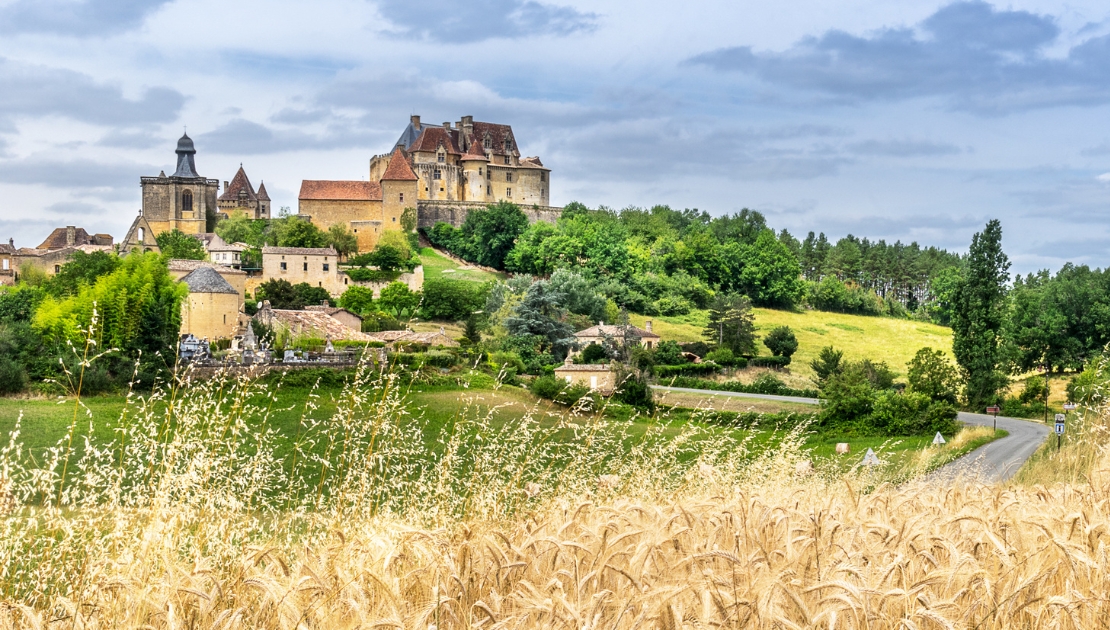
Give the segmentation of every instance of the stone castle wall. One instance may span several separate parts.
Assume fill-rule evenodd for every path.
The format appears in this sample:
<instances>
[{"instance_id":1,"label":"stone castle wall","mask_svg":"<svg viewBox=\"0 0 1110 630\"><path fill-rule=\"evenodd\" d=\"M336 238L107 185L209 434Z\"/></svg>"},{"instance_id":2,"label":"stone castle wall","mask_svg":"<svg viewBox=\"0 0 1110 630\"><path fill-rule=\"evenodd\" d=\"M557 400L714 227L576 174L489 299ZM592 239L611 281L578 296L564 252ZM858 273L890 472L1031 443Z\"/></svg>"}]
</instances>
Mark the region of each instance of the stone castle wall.
<instances>
[{"instance_id":1,"label":"stone castle wall","mask_svg":"<svg viewBox=\"0 0 1110 630\"><path fill-rule=\"evenodd\" d=\"M483 209L490 205L488 202L471 202L422 200L417 203L418 228L430 228L439 222L445 222L457 228L462 226L470 210ZM547 206L521 206L521 210L527 217L530 223L541 221L549 223L555 223L561 214L563 208Z\"/></svg>"}]
</instances>

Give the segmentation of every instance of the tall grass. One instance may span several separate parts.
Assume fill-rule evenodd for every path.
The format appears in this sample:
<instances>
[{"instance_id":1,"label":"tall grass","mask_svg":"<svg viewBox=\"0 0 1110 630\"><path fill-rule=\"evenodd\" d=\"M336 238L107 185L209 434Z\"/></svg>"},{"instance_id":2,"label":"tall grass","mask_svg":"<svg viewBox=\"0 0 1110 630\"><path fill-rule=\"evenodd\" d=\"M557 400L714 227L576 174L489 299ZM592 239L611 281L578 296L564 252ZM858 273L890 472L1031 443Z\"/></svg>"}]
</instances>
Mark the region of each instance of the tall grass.
<instances>
[{"instance_id":1,"label":"tall grass","mask_svg":"<svg viewBox=\"0 0 1110 630\"><path fill-rule=\"evenodd\" d=\"M542 421L543 408L505 425L472 399L428 446L423 418L407 411L399 374L365 363L343 391L334 414L320 416L310 395L298 433L288 443L267 425L277 400L273 390L244 375L191 383L187 372L149 398L131 396L112 443L60 444L37 462L22 456L16 434L0 452L5 512L0 529L0 628L728 628L1091 628L1107 626L1110 528L1106 480L1030 488L961 484L953 486L875 484L874 472L860 469L834 477L802 472L801 431L785 433L773 448L757 449L719 429L657 417L642 423L618 422L571 410L552 423ZM1106 455L1096 448L1091 460L1097 468Z\"/></svg>"}]
</instances>

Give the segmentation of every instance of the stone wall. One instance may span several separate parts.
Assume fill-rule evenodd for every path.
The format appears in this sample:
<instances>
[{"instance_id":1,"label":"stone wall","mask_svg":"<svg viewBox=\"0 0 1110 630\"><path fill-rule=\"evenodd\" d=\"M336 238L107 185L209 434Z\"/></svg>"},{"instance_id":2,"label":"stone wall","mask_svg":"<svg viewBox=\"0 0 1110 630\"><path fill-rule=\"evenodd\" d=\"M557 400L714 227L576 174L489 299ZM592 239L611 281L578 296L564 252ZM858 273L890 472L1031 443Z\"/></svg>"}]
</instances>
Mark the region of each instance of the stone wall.
<instances>
[{"instance_id":1,"label":"stone wall","mask_svg":"<svg viewBox=\"0 0 1110 630\"><path fill-rule=\"evenodd\" d=\"M477 209L484 209L490 204L486 202L465 202L423 201L417 203L418 221L418 228L430 228L439 222L444 222L452 225L457 228L463 224L469 211ZM521 206L521 209L531 223L542 221L554 224L562 212L562 208L547 206Z\"/></svg>"},{"instance_id":2,"label":"stone wall","mask_svg":"<svg viewBox=\"0 0 1110 630\"><path fill-rule=\"evenodd\" d=\"M192 334L198 338L212 340L232 337L237 333L239 322L239 314L242 304L242 295L227 293L190 293L183 304L182 311L181 334Z\"/></svg>"},{"instance_id":3,"label":"stone wall","mask_svg":"<svg viewBox=\"0 0 1110 630\"><path fill-rule=\"evenodd\" d=\"M263 276L265 280L284 279L292 284L307 283L311 286L322 287L335 297L341 295L345 289L338 270L338 261L337 256L301 254L269 254L263 253ZM282 262L286 265L285 269L281 268Z\"/></svg>"},{"instance_id":4,"label":"stone wall","mask_svg":"<svg viewBox=\"0 0 1110 630\"><path fill-rule=\"evenodd\" d=\"M425 279L423 265L418 265L412 273L403 273L395 280L379 282L356 282L347 278L346 274L343 274L344 282L349 284L372 289L374 299L380 298L381 290L393 282L400 282L404 284L412 291L416 292L422 290Z\"/></svg>"}]
</instances>

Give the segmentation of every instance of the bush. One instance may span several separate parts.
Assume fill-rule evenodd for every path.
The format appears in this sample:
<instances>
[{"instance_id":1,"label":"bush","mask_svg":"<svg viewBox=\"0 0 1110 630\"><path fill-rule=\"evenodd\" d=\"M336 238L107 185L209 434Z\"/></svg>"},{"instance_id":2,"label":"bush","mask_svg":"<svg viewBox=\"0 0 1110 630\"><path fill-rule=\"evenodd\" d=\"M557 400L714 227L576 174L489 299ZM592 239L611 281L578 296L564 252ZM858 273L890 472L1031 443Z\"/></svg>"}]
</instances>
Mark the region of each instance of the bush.
<instances>
[{"instance_id":1,"label":"bush","mask_svg":"<svg viewBox=\"0 0 1110 630\"><path fill-rule=\"evenodd\" d=\"M734 352L729 348L720 348L710 352L703 357L706 361L711 361L720 365L729 366L733 365L736 358Z\"/></svg>"},{"instance_id":2,"label":"bush","mask_svg":"<svg viewBox=\"0 0 1110 630\"><path fill-rule=\"evenodd\" d=\"M457 364L458 358L456 355L450 352L436 350L432 350L425 353L425 361L427 365L442 368L450 368Z\"/></svg>"},{"instance_id":3,"label":"bush","mask_svg":"<svg viewBox=\"0 0 1110 630\"><path fill-rule=\"evenodd\" d=\"M747 365L753 367L765 367L777 369L780 369L790 364L791 360L790 356L775 356L767 357L754 357L748 360Z\"/></svg>"},{"instance_id":4,"label":"bush","mask_svg":"<svg viewBox=\"0 0 1110 630\"><path fill-rule=\"evenodd\" d=\"M880 393L876 396L867 425L868 431L878 435L889 436L914 435L931 435L937 432L952 435L959 429L956 407L950 403L933 401L927 395L914 392L899 393L889 390Z\"/></svg>"},{"instance_id":5,"label":"bush","mask_svg":"<svg viewBox=\"0 0 1110 630\"><path fill-rule=\"evenodd\" d=\"M551 375L546 375L535 378L530 385L529 390L538 397L554 401L567 406L572 406L589 393L589 388L582 384L570 385L563 380Z\"/></svg>"},{"instance_id":6,"label":"bush","mask_svg":"<svg viewBox=\"0 0 1110 630\"><path fill-rule=\"evenodd\" d=\"M28 377L22 365L7 356L0 356L0 395L20 393L26 389L28 382Z\"/></svg>"},{"instance_id":7,"label":"bush","mask_svg":"<svg viewBox=\"0 0 1110 630\"><path fill-rule=\"evenodd\" d=\"M660 378L665 378L679 376L708 375L715 373L719 370L720 366L715 363L709 362L703 362L697 364L689 363L681 365L658 365L654 367L654 374Z\"/></svg>"},{"instance_id":8,"label":"bush","mask_svg":"<svg viewBox=\"0 0 1110 630\"><path fill-rule=\"evenodd\" d=\"M654 362L658 365L680 365L688 363L680 348L676 342L668 340L660 343L654 351L653 356Z\"/></svg>"},{"instance_id":9,"label":"bush","mask_svg":"<svg viewBox=\"0 0 1110 630\"><path fill-rule=\"evenodd\" d=\"M654 309L659 315L668 316L686 315L693 309L694 305L689 301L684 298L675 296L664 296L653 303Z\"/></svg>"},{"instance_id":10,"label":"bush","mask_svg":"<svg viewBox=\"0 0 1110 630\"><path fill-rule=\"evenodd\" d=\"M616 400L625 404L650 412L654 410L653 392L646 380L631 373L618 374L617 389L613 395Z\"/></svg>"},{"instance_id":11,"label":"bush","mask_svg":"<svg viewBox=\"0 0 1110 630\"><path fill-rule=\"evenodd\" d=\"M947 402L952 405L956 405L959 381L956 368L948 361L943 352L926 347L919 350L907 365L907 379L911 390L929 396L931 400Z\"/></svg>"},{"instance_id":12,"label":"bush","mask_svg":"<svg viewBox=\"0 0 1110 630\"><path fill-rule=\"evenodd\" d=\"M764 345L769 348L773 355L777 357L785 357L788 359L795 353L798 347L798 342L794 333L788 326L781 326L772 330L763 341Z\"/></svg>"},{"instance_id":13,"label":"bush","mask_svg":"<svg viewBox=\"0 0 1110 630\"><path fill-rule=\"evenodd\" d=\"M425 280L423 291L424 297L420 314L426 319L458 321L467 319L476 311L483 308L488 290L486 286L467 281L440 279Z\"/></svg>"},{"instance_id":14,"label":"bush","mask_svg":"<svg viewBox=\"0 0 1110 630\"><path fill-rule=\"evenodd\" d=\"M379 270L369 269L362 267L353 267L344 269L344 271L350 279L356 282L369 282L373 283L390 282L398 279L401 275L401 271L387 270Z\"/></svg>"},{"instance_id":15,"label":"bush","mask_svg":"<svg viewBox=\"0 0 1110 630\"><path fill-rule=\"evenodd\" d=\"M729 391L743 393L765 394L814 398L818 398L819 392L811 389L794 389L787 386L771 374L764 374L752 384L745 384L738 381L728 381L718 382L687 376L677 376L666 384L678 387L706 390Z\"/></svg>"},{"instance_id":16,"label":"bush","mask_svg":"<svg viewBox=\"0 0 1110 630\"><path fill-rule=\"evenodd\" d=\"M581 353L579 357L577 363L584 364L594 364L607 363L610 359L608 352L601 344L591 343Z\"/></svg>"},{"instance_id":17,"label":"bush","mask_svg":"<svg viewBox=\"0 0 1110 630\"><path fill-rule=\"evenodd\" d=\"M811 361L810 366L816 374L818 385L821 386L833 375L840 372L842 368L841 364L843 356L843 352L838 350L831 346L825 346L819 353L818 357Z\"/></svg>"}]
</instances>

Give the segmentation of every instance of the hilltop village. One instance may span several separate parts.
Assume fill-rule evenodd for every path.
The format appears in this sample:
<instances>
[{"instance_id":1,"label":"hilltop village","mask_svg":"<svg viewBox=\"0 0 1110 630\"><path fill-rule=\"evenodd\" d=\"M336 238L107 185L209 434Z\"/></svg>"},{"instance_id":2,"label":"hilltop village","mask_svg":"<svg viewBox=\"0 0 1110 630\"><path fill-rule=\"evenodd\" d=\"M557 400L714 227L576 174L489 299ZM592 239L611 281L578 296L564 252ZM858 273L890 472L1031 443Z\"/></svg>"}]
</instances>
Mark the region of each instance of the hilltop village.
<instances>
[{"instance_id":1,"label":"hilltop village","mask_svg":"<svg viewBox=\"0 0 1110 630\"><path fill-rule=\"evenodd\" d=\"M250 244L226 241L215 232L219 222L234 220L268 221L275 215L263 180L256 189L242 165L230 180L221 181L199 174L195 142L186 133L178 140L173 172L141 177L142 207L122 239L76 226L57 227L36 247L17 247L13 239L0 246L0 284L14 285L21 273L57 274L76 253L106 252L123 256L135 252L161 252L159 237L174 232L198 240L205 256L168 260L169 273L190 291L182 307L181 337L207 342L250 337L250 315L297 332L335 340L396 340L408 334L409 339L451 345L454 341L441 335L391 331L375 336L361 332L361 317L348 310L319 304L302 310L273 309L263 302L257 315L246 308L262 283L282 279L293 285L305 284L322 290L335 302L351 285L369 287L376 297L391 282L401 282L414 292L421 290L425 276L420 265L404 273L366 279L367 273L356 279L339 265L357 254L373 252L387 233L410 235L441 222L460 227L471 210L502 202L517 204L531 221L556 219L561 209L549 207L551 172L538 157L523 157L511 125L481 122L464 115L456 124L426 125L414 114L391 149L370 158L367 180L302 180L295 217L323 232L348 234L355 246L341 252L334 247L260 247L260 256L250 256Z\"/></svg>"}]
</instances>

